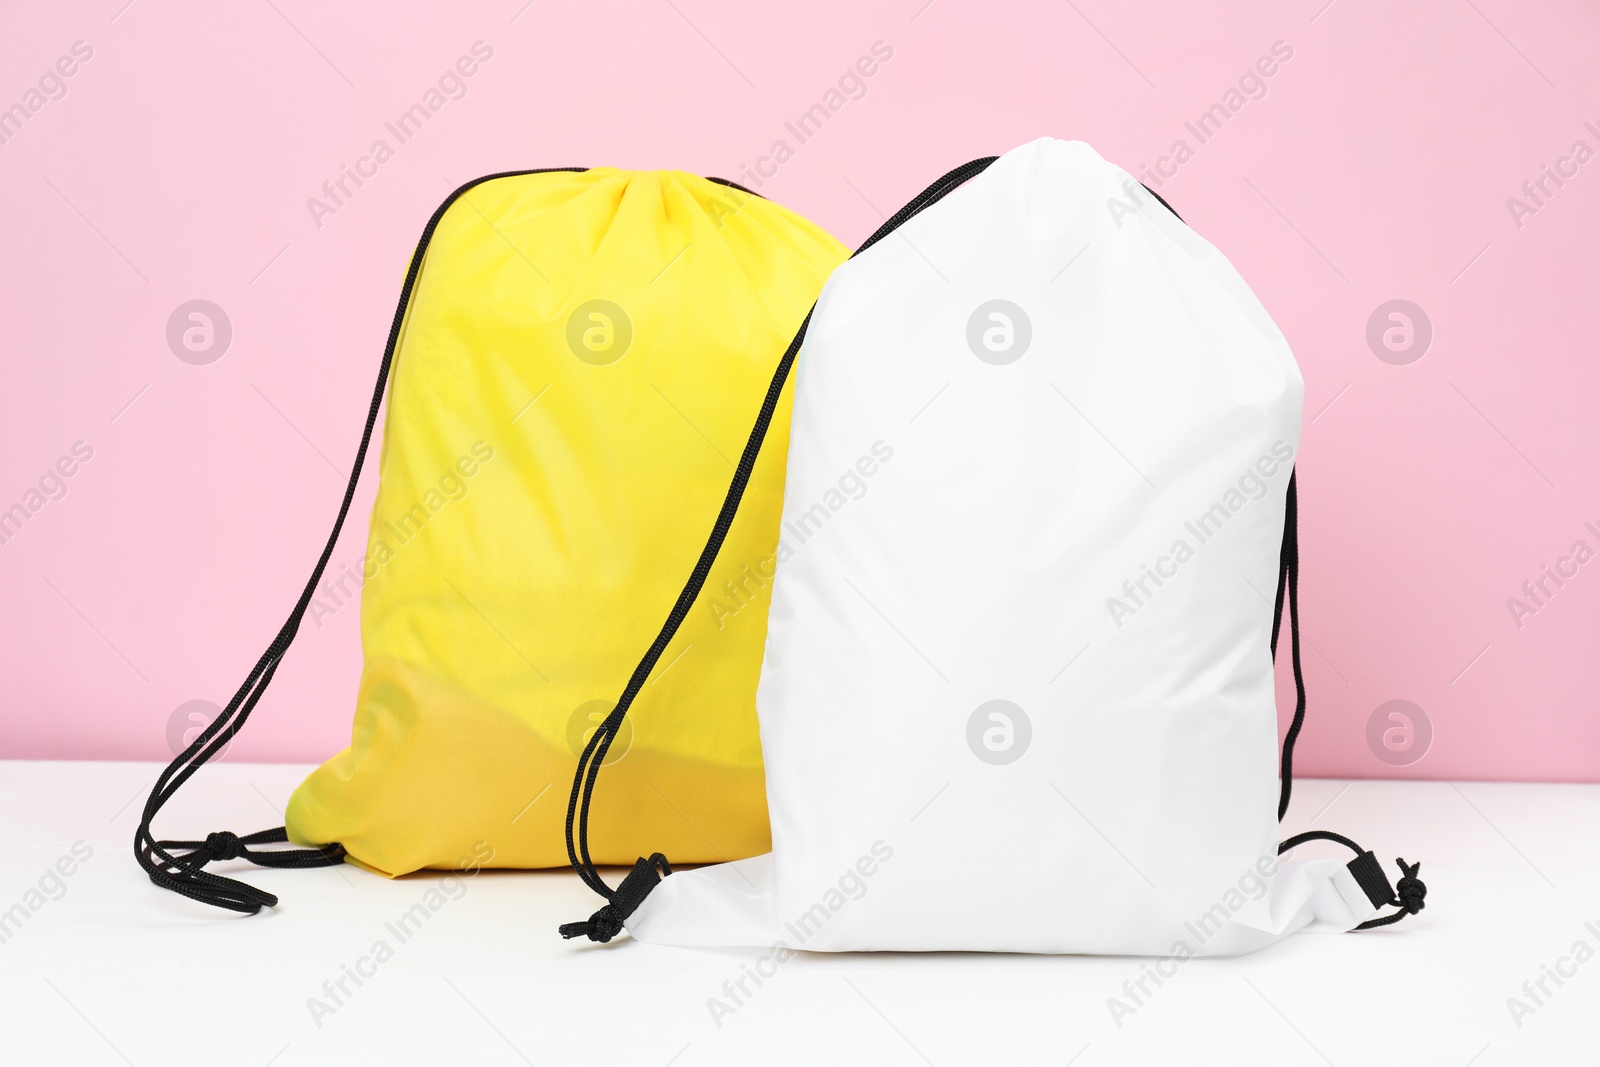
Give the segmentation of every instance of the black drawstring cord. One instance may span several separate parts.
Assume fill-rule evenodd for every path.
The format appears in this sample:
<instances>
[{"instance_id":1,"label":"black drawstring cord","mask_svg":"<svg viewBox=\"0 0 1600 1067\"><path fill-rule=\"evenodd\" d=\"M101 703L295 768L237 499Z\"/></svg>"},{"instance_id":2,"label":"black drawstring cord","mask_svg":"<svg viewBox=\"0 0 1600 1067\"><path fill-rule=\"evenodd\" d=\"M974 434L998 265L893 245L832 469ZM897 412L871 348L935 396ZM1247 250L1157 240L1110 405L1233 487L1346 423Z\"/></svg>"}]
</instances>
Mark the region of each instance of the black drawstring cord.
<instances>
[{"instance_id":1,"label":"black drawstring cord","mask_svg":"<svg viewBox=\"0 0 1600 1067\"><path fill-rule=\"evenodd\" d=\"M661 879L673 872L665 856L659 852L636 861L633 869L612 894L610 900L586 921L563 924L558 929L564 939L586 936L592 941L607 943L623 930L626 920Z\"/></svg>"},{"instance_id":2,"label":"black drawstring cord","mask_svg":"<svg viewBox=\"0 0 1600 1067\"><path fill-rule=\"evenodd\" d=\"M164 804L202 766L228 745L248 718L271 679L298 626L329 557L353 495L354 475L333 533L315 571L293 614L222 713L163 771L152 788L135 835L135 856L154 884L194 900L249 915L279 903L276 896L239 881L215 875L199 869L212 858L232 858L233 842L260 844L287 841L286 829L281 827L240 838L226 831L209 836L206 842L177 842L156 840L150 825ZM273 856L270 867L326 867L343 861L344 849L337 843L320 848L254 852L241 848L238 854L258 863L257 856ZM189 852L177 857L169 849L196 846ZM364 455L371 428L370 421L360 449Z\"/></svg>"},{"instance_id":3,"label":"black drawstring cord","mask_svg":"<svg viewBox=\"0 0 1600 1067\"><path fill-rule=\"evenodd\" d=\"M637 696L700 593L734 519L793 364L806 335L811 316L809 311L777 366L710 536L661 630L633 672L615 708L598 727L580 755L569 800L566 822L566 842L570 863L586 885L609 902L586 922L561 925L562 937L586 936L595 941L609 941L659 880L656 870L670 875L670 867L660 853L638 860L624 883L614 892L600 876L590 856L588 828L593 791L610 745ZM987 168L998 157L985 157L950 170L892 216L856 250L857 256L933 203Z\"/></svg>"},{"instance_id":4,"label":"black drawstring cord","mask_svg":"<svg viewBox=\"0 0 1600 1067\"><path fill-rule=\"evenodd\" d=\"M163 771L153 786L134 837L135 857L155 885L209 905L247 914L278 905L278 897L240 881L212 874L202 869L210 861L243 858L266 868L305 868L329 866L344 862L345 849L338 843L310 849L256 850L248 846L288 842L284 826L240 837L226 831L210 834L204 842L156 840L150 824L165 804L192 775L227 746L249 718L294 639L334 549L351 506L382 403L398 339L429 242L444 213L462 195L484 181L554 171L581 172L587 168L548 168L490 174L457 188L430 217L410 263L391 327L358 450L334 526L314 569L291 614L220 715ZM175 856L171 850L186 848L190 851Z\"/></svg>"},{"instance_id":5,"label":"black drawstring cord","mask_svg":"<svg viewBox=\"0 0 1600 1067\"><path fill-rule=\"evenodd\" d=\"M595 732L580 758L568 807L566 833L569 860L587 886L610 901L587 922L561 925L562 937L588 936L592 940L608 942L658 881L656 860L663 876L672 872L661 853L639 861L615 893L601 879L589 855L588 820L593 790L611 741L643 683L669 643L703 585L737 509L779 396L809 325L809 312L779 365L713 531L695 569L662 630L630 680L619 704ZM1289 618L1292 669L1296 690L1296 708L1281 751L1279 821L1286 815L1292 793L1294 748L1304 724L1307 701L1300 646L1298 587L1298 508L1296 471L1291 470L1285 501L1285 516L1270 644L1275 659L1286 604ZM1399 911L1361 923L1354 929L1363 930L1389 925L1424 909L1427 889L1418 876L1421 864L1396 860L1403 876L1393 888L1373 854L1331 831L1307 831L1280 844L1279 854L1310 840L1323 839L1342 843L1358 855L1347 866L1375 907L1394 906ZM866 250L908 219L993 163L991 156L962 166L942 177L877 230L855 254ZM1170 212L1171 206L1151 191ZM574 822L577 826L577 848L574 842Z\"/></svg>"},{"instance_id":6,"label":"black drawstring cord","mask_svg":"<svg viewBox=\"0 0 1600 1067\"><path fill-rule=\"evenodd\" d=\"M1359 924L1356 929L1360 930L1371 929L1396 923L1405 917L1420 912L1425 906L1426 886L1417 876L1422 862L1408 865L1403 859L1397 857L1395 862L1403 875L1396 884L1394 894L1386 903L1402 909L1394 913Z\"/></svg>"},{"instance_id":7,"label":"black drawstring cord","mask_svg":"<svg viewBox=\"0 0 1600 1067\"><path fill-rule=\"evenodd\" d=\"M1286 493L1284 529L1280 552L1280 570L1271 635L1271 649L1275 660L1285 603L1288 607L1292 667L1296 691L1296 709L1282 747L1280 797L1278 817L1281 822L1289 806L1293 778L1292 765L1294 747L1304 724L1307 702L1301 659L1298 606L1299 559L1297 533L1298 508L1296 474L1292 470ZM1394 906L1401 910L1357 925L1356 930L1365 930L1392 924L1423 909L1427 890L1425 884L1417 877L1421 864L1408 864L1402 859L1395 859L1403 877L1392 888L1374 854L1333 831L1313 830L1292 837L1279 845L1279 854L1310 840L1329 840L1346 846L1358 855L1347 866L1375 907Z\"/></svg>"},{"instance_id":8,"label":"black drawstring cord","mask_svg":"<svg viewBox=\"0 0 1600 1067\"><path fill-rule=\"evenodd\" d=\"M309 850L256 850L249 846L286 843L288 839L285 827L277 827L242 836L226 831L210 833L204 841L163 840L156 843L164 850L187 849L191 851L177 857L176 864L193 870L213 861L225 861L242 858L264 868L293 869L330 865L319 861L325 856L330 860L336 859L331 851L341 846L331 846L327 849Z\"/></svg>"},{"instance_id":9,"label":"black drawstring cord","mask_svg":"<svg viewBox=\"0 0 1600 1067\"><path fill-rule=\"evenodd\" d=\"M1296 709L1282 745L1278 818L1281 823L1289 807L1293 781L1292 767L1294 747L1304 724L1307 703L1306 690L1302 669L1298 607L1298 586L1297 499L1296 474L1292 469L1286 493L1284 528L1280 551L1280 573L1274 609L1271 640L1271 649L1275 660L1286 597L1288 602L1292 669L1296 691Z\"/></svg>"},{"instance_id":10,"label":"black drawstring cord","mask_svg":"<svg viewBox=\"0 0 1600 1067\"><path fill-rule=\"evenodd\" d=\"M1400 910L1358 924L1354 929L1359 931L1390 925L1424 909L1427 888L1418 876L1421 863L1409 864L1400 857L1395 861L1402 875L1397 884L1392 887L1381 865L1370 850L1365 850L1348 838L1330 831L1311 830L1292 837L1279 845L1279 855L1311 840L1324 840L1343 845L1356 853L1356 859L1350 861L1347 867L1374 907L1393 906Z\"/></svg>"}]
</instances>

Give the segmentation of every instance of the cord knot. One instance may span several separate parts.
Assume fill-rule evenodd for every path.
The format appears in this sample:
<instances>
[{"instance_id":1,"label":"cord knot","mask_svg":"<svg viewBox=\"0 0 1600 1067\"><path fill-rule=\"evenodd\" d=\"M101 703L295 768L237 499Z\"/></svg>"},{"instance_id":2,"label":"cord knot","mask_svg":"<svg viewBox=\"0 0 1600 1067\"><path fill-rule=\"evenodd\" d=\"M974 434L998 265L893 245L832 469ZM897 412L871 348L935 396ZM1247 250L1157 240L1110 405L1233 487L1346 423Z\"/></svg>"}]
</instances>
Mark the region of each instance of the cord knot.
<instances>
[{"instance_id":1,"label":"cord knot","mask_svg":"<svg viewBox=\"0 0 1600 1067\"><path fill-rule=\"evenodd\" d=\"M1415 914L1424 908L1427 889L1425 885L1417 876L1420 869L1420 861L1415 864L1408 864L1401 858L1397 858L1396 862L1402 873L1395 890L1398 903L1406 914Z\"/></svg>"},{"instance_id":2,"label":"cord knot","mask_svg":"<svg viewBox=\"0 0 1600 1067\"><path fill-rule=\"evenodd\" d=\"M223 861L235 859L243 854L243 844L237 835L228 831L208 833L203 846L203 851L208 861Z\"/></svg>"},{"instance_id":3,"label":"cord knot","mask_svg":"<svg viewBox=\"0 0 1600 1067\"><path fill-rule=\"evenodd\" d=\"M585 922L564 924L559 927L559 932L563 938L570 939L581 936L587 936L589 940L601 943L607 943L620 933L624 926L624 919L613 905L608 903L602 907Z\"/></svg>"},{"instance_id":4,"label":"cord knot","mask_svg":"<svg viewBox=\"0 0 1600 1067\"><path fill-rule=\"evenodd\" d=\"M583 936L594 942L607 943L624 930L626 921L664 876L671 875L671 867L665 856L655 852L648 858L640 857L626 878L610 896L610 900L585 922L562 924L558 929L561 936L567 939Z\"/></svg>"}]
</instances>

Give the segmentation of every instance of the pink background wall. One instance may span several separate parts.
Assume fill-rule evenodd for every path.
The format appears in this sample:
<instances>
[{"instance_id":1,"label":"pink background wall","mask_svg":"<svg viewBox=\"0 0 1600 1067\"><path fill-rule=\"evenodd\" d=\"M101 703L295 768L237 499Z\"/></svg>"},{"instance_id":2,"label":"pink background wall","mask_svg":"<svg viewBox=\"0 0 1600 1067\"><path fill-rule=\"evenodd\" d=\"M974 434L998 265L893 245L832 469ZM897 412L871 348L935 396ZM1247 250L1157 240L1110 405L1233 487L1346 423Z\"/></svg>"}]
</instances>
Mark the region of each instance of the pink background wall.
<instances>
[{"instance_id":1,"label":"pink background wall","mask_svg":"<svg viewBox=\"0 0 1600 1067\"><path fill-rule=\"evenodd\" d=\"M0 107L39 105L1 146L0 510L22 502L61 457L93 449L0 551L0 757L168 759L174 711L193 699L224 702L285 617L332 522L404 266L427 215L458 182L494 170L565 165L680 168L736 179L782 139L796 152L761 189L854 243L945 168L1047 134L1084 140L1132 171L1184 140L1193 153L1158 190L1240 268L1291 340L1307 377L1307 424L1300 462L1306 662L1313 703L1297 769L1318 775L1593 780L1600 776L1600 558L1583 565L1518 625L1506 603L1581 540L1600 552L1595 420L1600 160L1562 163L1578 140L1600 153L1600 9L1577 0L1478 0L1044 4L925 0L757 5L739 0L651 0L630 4L503 0L427 5L109 1L6 7L0 14ZM355 610L304 631L230 759L320 760L346 744L360 658ZM306 201L357 159L478 40L494 54L336 213L314 221ZM180 361L166 342L168 317L194 298L219 304L233 327L227 352L206 366ZM807 144L785 129L880 40L894 54ZM1431 322L1431 344L1377 358L1367 328L1379 305L1405 299ZM1281 40L1293 51L1209 141L1186 129ZM359 557L373 488L370 474L335 560ZM37 96L27 94L81 40L93 55ZM1413 734L1382 741L1392 700L1410 701ZM1570 175L1533 191L1545 165Z\"/></svg>"}]
</instances>

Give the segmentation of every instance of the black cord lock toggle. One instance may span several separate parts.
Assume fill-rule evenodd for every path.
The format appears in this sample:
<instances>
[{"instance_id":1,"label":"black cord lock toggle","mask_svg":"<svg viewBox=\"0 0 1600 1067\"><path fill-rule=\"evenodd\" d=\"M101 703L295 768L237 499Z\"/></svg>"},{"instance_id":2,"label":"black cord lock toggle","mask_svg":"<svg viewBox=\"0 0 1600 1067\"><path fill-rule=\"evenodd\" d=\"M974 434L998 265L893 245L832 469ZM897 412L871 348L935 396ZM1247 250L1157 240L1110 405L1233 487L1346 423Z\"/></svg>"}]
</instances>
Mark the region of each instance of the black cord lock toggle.
<instances>
[{"instance_id":1,"label":"black cord lock toggle","mask_svg":"<svg viewBox=\"0 0 1600 1067\"><path fill-rule=\"evenodd\" d=\"M584 922L562 924L558 929L562 937L568 939L585 936L591 941L607 943L623 930L626 921L661 880L673 872L664 854L654 853L648 859L640 857L630 872L612 894L610 901Z\"/></svg>"},{"instance_id":2,"label":"black cord lock toggle","mask_svg":"<svg viewBox=\"0 0 1600 1067\"><path fill-rule=\"evenodd\" d=\"M1417 876L1421 863L1409 864L1397 857L1396 862L1402 874L1398 884L1392 887L1381 865L1370 850L1359 853L1347 866L1352 875L1363 890L1374 907L1393 906L1401 908L1404 914L1415 914L1425 907L1426 886Z\"/></svg>"},{"instance_id":3,"label":"black cord lock toggle","mask_svg":"<svg viewBox=\"0 0 1600 1067\"><path fill-rule=\"evenodd\" d=\"M1398 907L1399 911L1383 918L1361 924L1361 928L1370 928L1375 925L1387 925L1407 915L1413 915L1424 909L1427 890L1426 885L1417 877L1421 863L1409 864L1401 858L1395 859L1402 875L1396 885L1391 887L1387 875L1371 850L1360 853L1346 866L1375 908L1387 906Z\"/></svg>"},{"instance_id":4,"label":"black cord lock toggle","mask_svg":"<svg viewBox=\"0 0 1600 1067\"><path fill-rule=\"evenodd\" d=\"M1355 926L1354 930L1368 930L1390 925L1424 909L1427 888L1418 876L1421 864L1407 864L1403 858L1397 858L1396 862L1402 874L1397 886L1391 886L1385 871L1372 851L1363 849L1353 841L1342 835L1327 830L1310 830L1294 836L1279 844L1279 855L1313 840L1326 840L1342 845L1355 853L1355 858L1347 863L1347 869L1374 908L1395 907L1397 911L1370 919Z\"/></svg>"}]
</instances>

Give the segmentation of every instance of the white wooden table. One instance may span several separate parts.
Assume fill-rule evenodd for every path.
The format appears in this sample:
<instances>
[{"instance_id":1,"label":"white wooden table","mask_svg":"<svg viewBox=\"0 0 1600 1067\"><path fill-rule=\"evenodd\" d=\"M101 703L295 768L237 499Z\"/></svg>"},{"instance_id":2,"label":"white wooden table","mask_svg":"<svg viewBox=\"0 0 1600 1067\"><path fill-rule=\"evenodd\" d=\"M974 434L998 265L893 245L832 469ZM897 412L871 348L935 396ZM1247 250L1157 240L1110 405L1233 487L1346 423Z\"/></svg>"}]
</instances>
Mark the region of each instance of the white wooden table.
<instances>
[{"instance_id":1,"label":"white wooden table","mask_svg":"<svg viewBox=\"0 0 1600 1067\"><path fill-rule=\"evenodd\" d=\"M300 1064L437 1063L467 1057L480 1064L995 1064L1405 1065L1409 1067L1600 1064L1600 786L1312 780L1298 783L1287 831L1319 826L1345 832L1385 858L1421 859L1430 894L1425 912L1383 932L1297 937L1246 959L1188 961L1119 1026L1108 1006L1149 961L1115 958L895 954L797 957L720 1020L708 1007L760 952L661 949L622 939L608 947L562 942L555 926L590 914L597 902L570 872L487 872L464 884L402 942L388 925L442 886L439 873L389 881L352 867L243 874L283 898L277 911L242 919L153 888L131 858L131 838L155 764L0 762L0 917L0 1064ZM157 832L172 837L278 825L287 796L309 767L226 763L202 771L163 815Z\"/></svg>"}]
</instances>

